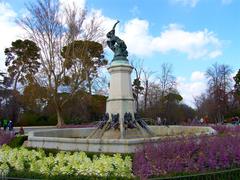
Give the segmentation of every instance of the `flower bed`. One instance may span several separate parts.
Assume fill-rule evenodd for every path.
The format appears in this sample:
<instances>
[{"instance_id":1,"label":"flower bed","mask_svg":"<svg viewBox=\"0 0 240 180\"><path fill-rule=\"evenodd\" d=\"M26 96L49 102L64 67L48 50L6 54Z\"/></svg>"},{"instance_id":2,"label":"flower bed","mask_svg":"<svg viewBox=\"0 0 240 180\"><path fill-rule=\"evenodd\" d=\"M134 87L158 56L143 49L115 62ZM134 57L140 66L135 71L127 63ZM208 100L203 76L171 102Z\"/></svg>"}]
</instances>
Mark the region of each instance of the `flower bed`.
<instances>
[{"instance_id":1,"label":"flower bed","mask_svg":"<svg viewBox=\"0 0 240 180\"><path fill-rule=\"evenodd\" d=\"M236 135L240 135L240 126L223 125L222 125L216 125L211 127L213 128L217 131L219 135L225 135L225 136L227 135L231 135L235 136Z\"/></svg>"},{"instance_id":2,"label":"flower bed","mask_svg":"<svg viewBox=\"0 0 240 180\"><path fill-rule=\"evenodd\" d=\"M173 177L164 177L158 178L160 177L152 178L148 178L151 180L173 180L171 179L178 180L239 180L240 178L240 168L236 168L232 169L224 170L212 171L214 172L201 173L186 175L181 175Z\"/></svg>"},{"instance_id":3,"label":"flower bed","mask_svg":"<svg viewBox=\"0 0 240 180\"><path fill-rule=\"evenodd\" d=\"M13 132L5 131L1 129L0 130L0 146L4 144L6 144L10 142L15 136Z\"/></svg>"},{"instance_id":4,"label":"flower bed","mask_svg":"<svg viewBox=\"0 0 240 180\"><path fill-rule=\"evenodd\" d=\"M133 174L132 173L132 158L128 155L123 157L119 154L109 155L102 155L104 154L90 156L83 152L66 152L46 153L42 150L29 150L25 148L11 148L8 146L3 146L0 150L0 175L10 175L24 177L40 178L49 177L57 177L54 179L67 179L79 177L95 177L108 178L110 177L134 178L134 175L139 176L141 179L155 177L172 177L178 175L192 175L188 178L199 177L194 174L202 173L204 177L206 172L211 174L206 176L213 176L210 172L240 167L240 126L214 126L213 128L219 132L217 136L186 137L166 139L160 142L146 144L143 149L139 149L135 154L133 160ZM240 176L240 170L236 170L235 177ZM232 173L225 173L228 177ZM10 139L5 137L5 140ZM29 176L25 174L30 173Z\"/></svg>"},{"instance_id":5,"label":"flower bed","mask_svg":"<svg viewBox=\"0 0 240 180\"><path fill-rule=\"evenodd\" d=\"M134 156L133 162L133 166L134 174L143 178L152 177L156 177L173 176L177 174L190 174L202 172L208 172L213 170L226 169L240 166L240 138L239 127L222 127L218 126L214 128L219 131L221 130L221 134L217 136L209 136L195 137L172 139L165 140L161 142L155 143L150 143L145 145L144 148L136 152Z\"/></svg>"},{"instance_id":6,"label":"flower bed","mask_svg":"<svg viewBox=\"0 0 240 180\"><path fill-rule=\"evenodd\" d=\"M10 171L22 171L35 173L40 174L47 177L63 175L71 176L75 177L80 176L87 176L108 177L108 176L129 178L133 177L132 172L132 162L131 158L127 155L124 159L120 154L114 154L113 156L103 155L95 156L91 159L83 152L76 152L72 153L68 152L59 152L54 156L50 153L48 157L43 150L29 150L23 147L19 148L11 148L5 145L0 149L0 174L6 176L12 173Z\"/></svg>"}]
</instances>

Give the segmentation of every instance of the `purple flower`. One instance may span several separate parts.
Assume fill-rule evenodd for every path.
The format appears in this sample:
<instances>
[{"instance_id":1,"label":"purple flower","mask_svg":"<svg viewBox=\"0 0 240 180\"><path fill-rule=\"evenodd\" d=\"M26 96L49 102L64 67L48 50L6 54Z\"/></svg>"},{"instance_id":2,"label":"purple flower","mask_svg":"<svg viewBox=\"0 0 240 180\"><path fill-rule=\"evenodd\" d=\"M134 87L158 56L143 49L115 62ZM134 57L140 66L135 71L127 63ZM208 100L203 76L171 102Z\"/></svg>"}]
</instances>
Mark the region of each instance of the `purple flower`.
<instances>
[{"instance_id":1,"label":"purple flower","mask_svg":"<svg viewBox=\"0 0 240 180\"><path fill-rule=\"evenodd\" d=\"M164 140L154 143L148 143L141 149L140 149L135 153L133 161L133 166L134 174L142 178L146 178L152 176L162 176L179 173L191 173L202 172L233 167L240 166L240 129L238 126L234 127L220 126L214 126L214 129L220 133L215 136L187 137L172 138Z\"/></svg>"}]
</instances>

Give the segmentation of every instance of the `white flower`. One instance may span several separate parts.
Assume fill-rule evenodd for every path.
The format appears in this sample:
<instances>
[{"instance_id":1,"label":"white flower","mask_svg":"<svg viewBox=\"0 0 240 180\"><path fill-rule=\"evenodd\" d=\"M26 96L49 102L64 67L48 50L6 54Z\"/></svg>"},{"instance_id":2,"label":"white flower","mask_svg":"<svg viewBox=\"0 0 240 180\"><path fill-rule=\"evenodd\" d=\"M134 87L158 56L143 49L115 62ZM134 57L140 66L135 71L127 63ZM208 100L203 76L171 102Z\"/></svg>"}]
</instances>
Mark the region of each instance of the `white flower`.
<instances>
[{"instance_id":1,"label":"white flower","mask_svg":"<svg viewBox=\"0 0 240 180\"><path fill-rule=\"evenodd\" d=\"M4 177L5 175L6 177L9 172L9 168L10 169L8 165L6 164L8 163L2 163L0 166L0 175Z\"/></svg>"}]
</instances>

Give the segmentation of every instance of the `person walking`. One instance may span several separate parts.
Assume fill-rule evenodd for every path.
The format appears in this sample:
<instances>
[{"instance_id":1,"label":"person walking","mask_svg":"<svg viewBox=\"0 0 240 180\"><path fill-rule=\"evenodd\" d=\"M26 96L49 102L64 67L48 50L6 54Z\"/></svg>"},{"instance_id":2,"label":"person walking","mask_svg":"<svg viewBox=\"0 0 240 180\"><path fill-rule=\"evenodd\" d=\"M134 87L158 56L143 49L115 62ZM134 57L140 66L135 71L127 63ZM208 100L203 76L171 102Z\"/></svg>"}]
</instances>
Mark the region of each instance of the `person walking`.
<instances>
[{"instance_id":1,"label":"person walking","mask_svg":"<svg viewBox=\"0 0 240 180\"><path fill-rule=\"evenodd\" d=\"M14 130L13 129L13 121L11 119L8 123L9 132L10 131Z\"/></svg>"},{"instance_id":2,"label":"person walking","mask_svg":"<svg viewBox=\"0 0 240 180\"><path fill-rule=\"evenodd\" d=\"M160 125L162 124L161 118L159 117L157 117L157 124Z\"/></svg>"},{"instance_id":3,"label":"person walking","mask_svg":"<svg viewBox=\"0 0 240 180\"><path fill-rule=\"evenodd\" d=\"M164 118L162 123L163 125L167 125L167 120L168 119Z\"/></svg>"}]
</instances>

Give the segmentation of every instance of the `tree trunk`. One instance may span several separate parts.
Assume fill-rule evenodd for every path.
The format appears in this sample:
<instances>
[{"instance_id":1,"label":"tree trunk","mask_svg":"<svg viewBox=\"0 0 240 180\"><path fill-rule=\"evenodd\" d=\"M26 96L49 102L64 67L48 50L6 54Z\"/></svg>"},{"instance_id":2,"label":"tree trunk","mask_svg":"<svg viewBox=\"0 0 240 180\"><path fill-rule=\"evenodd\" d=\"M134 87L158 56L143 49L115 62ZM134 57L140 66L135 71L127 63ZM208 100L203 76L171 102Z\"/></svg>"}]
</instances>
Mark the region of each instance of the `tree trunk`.
<instances>
[{"instance_id":1,"label":"tree trunk","mask_svg":"<svg viewBox=\"0 0 240 180\"><path fill-rule=\"evenodd\" d=\"M56 126L58 127L56 128L60 128L63 127L64 124L65 126L64 121L64 120L62 116L62 112L61 108L57 108L56 110L57 116L57 120L58 122Z\"/></svg>"},{"instance_id":2,"label":"tree trunk","mask_svg":"<svg viewBox=\"0 0 240 180\"><path fill-rule=\"evenodd\" d=\"M91 80L89 78L88 81L89 94L92 95L92 89Z\"/></svg>"},{"instance_id":3,"label":"tree trunk","mask_svg":"<svg viewBox=\"0 0 240 180\"><path fill-rule=\"evenodd\" d=\"M90 75L87 71L86 73L86 76L88 84L87 82L87 84L88 90L90 95L92 95L92 87L91 82Z\"/></svg>"},{"instance_id":4,"label":"tree trunk","mask_svg":"<svg viewBox=\"0 0 240 180\"><path fill-rule=\"evenodd\" d=\"M12 97L13 96L11 100L11 105L12 103L11 108L12 111L11 112L11 117L8 118L11 118L12 121L16 123L18 119L19 113L18 101L17 103L18 100L17 95L18 97L17 90L14 89L12 93Z\"/></svg>"},{"instance_id":5,"label":"tree trunk","mask_svg":"<svg viewBox=\"0 0 240 180\"><path fill-rule=\"evenodd\" d=\"M147 104L148 92L148 80L146 80L145 90L144 99L144 110L145 112L147 108Z\"/></svg>"}]
</instances>

